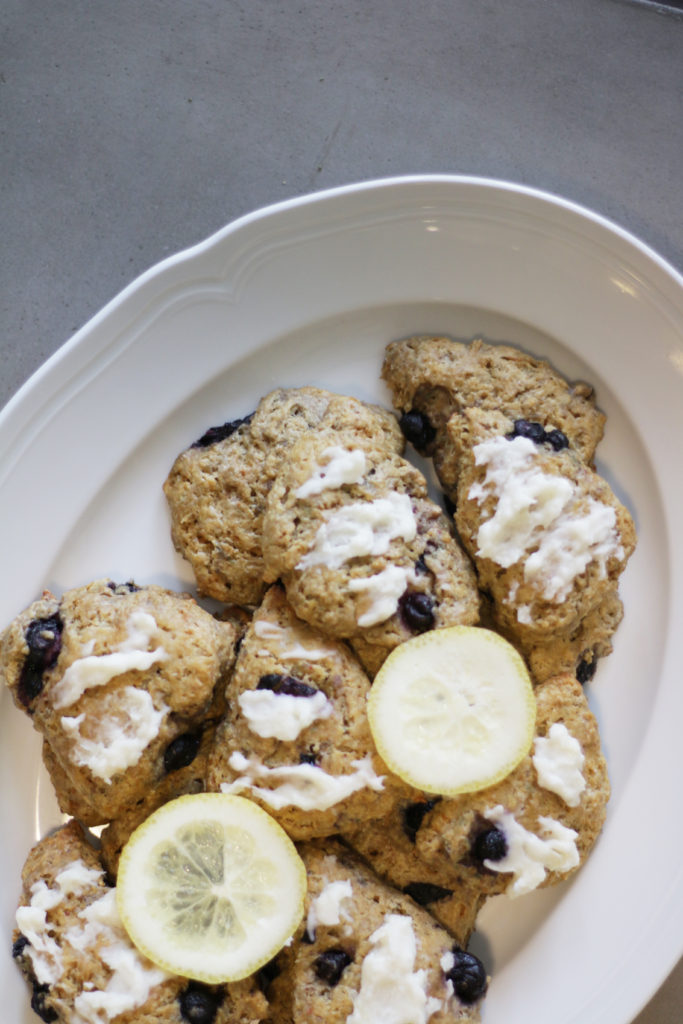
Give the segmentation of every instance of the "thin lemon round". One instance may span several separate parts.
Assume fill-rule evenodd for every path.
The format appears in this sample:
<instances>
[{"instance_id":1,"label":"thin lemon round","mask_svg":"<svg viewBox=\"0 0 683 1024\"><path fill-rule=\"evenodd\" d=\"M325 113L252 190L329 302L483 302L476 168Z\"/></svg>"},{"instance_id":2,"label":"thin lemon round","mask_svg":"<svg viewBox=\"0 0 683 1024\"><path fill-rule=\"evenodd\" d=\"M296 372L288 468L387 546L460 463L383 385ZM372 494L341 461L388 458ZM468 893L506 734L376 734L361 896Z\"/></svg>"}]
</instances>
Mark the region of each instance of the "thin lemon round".
<instances>
[{"instance_id":1,"label":"thin lemon round","mask_svg":"<svg viewBox=\"0 0 683 1024\"><path fill-rule=\"evenodd\" d=\"M272 958L294 932L303 916L307 872L291 840L278 823L256 804L240 796L207 793L180 797L157 810L132 834L121 855L117 883L117 899L120 916L131 940L139 951L164 970L210 984L235 981L248 976Z\"/></svg>"},{"instance_id":2,"label":"thin lemon round","mask_svg":"<svg viewBox=\"0 0 683 1024\"><path fill-rule=\"evenodd\" d=\"M377 750L391 771L413 786L431 794L452 795L484 789L507 776L529 751L534 733L536 706L532 685L526 666L517 651L498 634L480 627L455 626L426 633L394 649L376 676L368 700L368 719Z\"/></svg>"}]
</instances>

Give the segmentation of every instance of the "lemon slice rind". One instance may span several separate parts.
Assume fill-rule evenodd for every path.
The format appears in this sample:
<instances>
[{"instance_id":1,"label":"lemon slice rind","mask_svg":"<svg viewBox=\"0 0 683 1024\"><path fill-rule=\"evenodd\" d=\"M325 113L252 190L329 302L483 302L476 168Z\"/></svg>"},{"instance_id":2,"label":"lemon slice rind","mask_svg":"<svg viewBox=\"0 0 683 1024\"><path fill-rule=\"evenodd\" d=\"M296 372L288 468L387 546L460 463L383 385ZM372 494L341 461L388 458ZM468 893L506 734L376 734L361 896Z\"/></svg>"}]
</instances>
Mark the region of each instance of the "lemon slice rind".
<instances>
[{"instance_id":1,"label":"lemon slice rind","mask_svg":"<svg viewBox=\"0 0 683 1024\"><path fill-rule=\"evenodd\" d=\"M529 751L534 735L536 704L531 681L523 659L506 639L482 627L454 626L425 633L395 648L380 669L368 697L368 719L377 750L391 772L421 791L448 796L485 789L506 777Z\"/></svg>"},{"instance_id":2,"label":"lemon slice rind","mask_svg":"<svg viewBox=\"0 0 683 1024\"><path fill-rule=\"evenodd\" d=\"M209 984L237 981L250 975L268 962L291 937L303 917L306 877L305 868L290 838L272 817L252 801L236 795L205 793L179 797L156 810L131 836L120 857L117 883L117 904L124 927L139 952L167 972Z\"/></svg>"}]
</instances>

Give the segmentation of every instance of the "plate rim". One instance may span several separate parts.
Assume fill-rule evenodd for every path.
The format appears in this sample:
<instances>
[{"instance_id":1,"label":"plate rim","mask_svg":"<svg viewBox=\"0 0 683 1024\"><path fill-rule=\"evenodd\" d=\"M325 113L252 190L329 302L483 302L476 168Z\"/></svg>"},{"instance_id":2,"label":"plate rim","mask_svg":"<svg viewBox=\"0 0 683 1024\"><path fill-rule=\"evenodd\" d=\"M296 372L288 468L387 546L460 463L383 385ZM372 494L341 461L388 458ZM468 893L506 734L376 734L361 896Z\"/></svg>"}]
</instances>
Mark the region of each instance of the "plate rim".
<instances>
[{"instance_id":1,"label":"plate rim","mask_svg":"<svg viewBox=\"0 0 683 1024\"><path fill-rule=\"evenodd\" d=\"M614 236L664 274L667 280L681 290L679 298L683 299L683 276L670 264L634 235L600 214L560 196L531 187L493 179L462 175L412 175L368 180L322 190L267 205L234 219L199 242L159 261L137 276L53 353L10 399L0 414L0 436L11 416L30 398L34 388L42 383L49 383L56 366L77 353L102 322L134 296L163 277L165 272L200 257L233 235L269 217L349 196L406 186L461 185L474 186L540 201L554 208L580 217L581 221L594 225ZM660 971L659 987L679 958L679 952L668 966ZM653 995L653 988L642 1005Z\"/></svg>"},{"instance_id":2,"label":"plate rim","mask_svg":"<svg viewBox=\"0 0 683 1024\"><path fill-rule=\"evenodd\" d=\"M197 259L230 237L267 218L296 211L302 208L357 195L407 187L420 189L430 186L471 186L537 201L559 211L570 213L586 224L591 224L610 235L617 237L635 253L644 258L667 279L681 290L683 303L683 273L634 233L592 208L554 192L504 179L472 175L435 173L390 176L357 181L310 192L263 205L236 217L198 241L150 265L113 296L75 332L61 343L55 350L23 383L0 410L0 431L28 390L39 384L55 365L76 350L96 327L123 304L179 265Z\"/></svg>"}]
</instances>

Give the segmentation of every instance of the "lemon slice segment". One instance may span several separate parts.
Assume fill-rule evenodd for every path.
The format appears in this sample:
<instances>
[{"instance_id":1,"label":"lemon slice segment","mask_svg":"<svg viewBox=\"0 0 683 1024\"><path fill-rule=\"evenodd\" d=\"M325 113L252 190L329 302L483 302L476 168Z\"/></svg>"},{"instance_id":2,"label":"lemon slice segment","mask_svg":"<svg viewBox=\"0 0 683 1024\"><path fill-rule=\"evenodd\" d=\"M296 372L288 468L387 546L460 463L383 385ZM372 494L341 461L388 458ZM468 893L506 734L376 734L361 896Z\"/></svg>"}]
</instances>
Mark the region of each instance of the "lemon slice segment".
<instances>
[{"instance_id":1,"label":"lemon slice segment","mask_svg":"<svg viewBox=\"0 0 683 1024\"><path fill-rule=\"evenodd\" d=\"M426 792L451 795L484 789L508 775L530 749L534 733L536 707L532 684L524 662L516 650L498 634L480 627L454 626L423 634L393 649L376 677L368 698L368 719L377 750L391 771L411 785Z\"/></svg>"},{"instance_id":2,"label":"lemon slice segment","mask_svg":"<svg viewBox=\"0 0 683 1024\"><path fill-rule=\"evenodd\" d=\"M234 981L246 977L270 960L292 935L303 916L306 881L306 870L291 840L277 822L253 802L240 796L204 793L179 797L158 809L132 834L121 855L117 883L118 909L125 928L138 950L166 971L210 984Z\"/></svg>"}]
</instances>

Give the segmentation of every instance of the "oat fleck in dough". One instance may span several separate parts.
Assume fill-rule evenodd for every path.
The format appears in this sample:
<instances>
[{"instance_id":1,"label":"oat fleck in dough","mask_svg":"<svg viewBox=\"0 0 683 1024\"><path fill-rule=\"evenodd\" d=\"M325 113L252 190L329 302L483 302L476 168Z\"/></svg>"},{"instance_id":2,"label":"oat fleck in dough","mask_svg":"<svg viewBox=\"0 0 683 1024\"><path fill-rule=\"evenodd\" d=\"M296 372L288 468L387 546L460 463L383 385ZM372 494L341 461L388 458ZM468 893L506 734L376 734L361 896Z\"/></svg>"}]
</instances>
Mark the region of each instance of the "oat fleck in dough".
<instances>
[{"instance_id":1,"label":"oat fleck in dough","mask_svg":"<svg viewBox=\"0 0 683 1024\"><path fill-rule=\"evenodd\" d=\"M290 607L279 585L269 589L245 636L226 695L228 712L217 732L209 758L208 789L237 792L256 800L296 839L330 835L343 826L366 825L385 814L400 799L410 799L411 789L390 773L375 750L364 709L370 682L348 647L300 621Z\"/></svg>"},{"instance_id":2,"label":"oat fleck in dough","mask_svg":"<svg viewBox=\"0 0 683 1024\"><path fill-rule=\"evenodd\" d=\"M171 516L171 532L175 547L191 564L200 593L220 600L245 605L257 605L265 590L261 544L261 527L267 494L282 463L289 458L292 445L305 433L322 427L339 432L347 429L389 451L402 452L404 441L394 415L378 407L312 387L277 389L262 399L253 415L211 429L176 459L163 487Z\"/></svg>"},{"instance_id":3,"label":"oat fleck in dough","mask_svg":"<svg viewBox=\"0 0 683 1024\"><path fill-rule=\"evenodd\" d=\"M119 585L103 580L67 591L60 599L47 593L18 616L0 638L0 670L17 706L28 714L44 741L44 758L62 810L89 825L105 824L143 804L151 811L152 792L163 802L170 774L189 766L199 751L203 730L213 725L222 712L223 688L234 661L237 632L231 621L220 622L189 597L154 586Z\"/></svg>"},{"instance_id":4,"label":"oat fleck in dough","mask_svg":"<svg viewBox=\"0 0 683 1024\"><path fill-rule=\"evenodd\" d=\"M537 704L536 737L529 753L505 779L486 790L438 801L425 816L416 835L417 851L428 862L440 863L444 856L454 864L479 872L480 892L490 895L504 891L515 895L565 879L585 861L603 826L610 791L606 762L601 749L598 727L582 688L574 677L567 675L548 680L536 688Z\"/></svg>"},{"instance_id":5,"label":"oat fleck in dough","mask_svg":"<svg viewBox=\"0 0 683 1024\"><path fill-rule=\"evenodd\" d=\"M363 464L354 477L319 489L313 483L328 464L332 438L324 434L302 438L292 449L292 456L278 476L269 493L263 531L263 547L268 579L281 579L297 616L331 635L349 639L372 676L396 645L427 629L457 624L473 624L478 620L479 602L472 566L451 532L445 514L428 498L425 477L402 457L372 448L360 449L352 438L334 447L348 457L360 453Z\"/></svg>"},{"instance_id":6,"label":"oat fleck in dough","mask_svg":"<svg viewBox=\"0 0 683 1024\"><path fill-rule=\"evenodd\" d=\"M110 1020L125 1024L186 1024L190 1021L209 1021L213 1024L256 1024L266 1018L267 1004L255 978L223 986L206 986L162 971L137 952L128 939L117 912L115 889L109 885L99 857L79 825L73 820L37 844L29 854L22 873L23 886L14 935L13 956L33 991L32 1007L42 1020L66 1024L93 1024Z\"/></svg>"},{"instance_id":7,"label":"oat fleck in dough","mask_svg":"<svg viewBox=\"0 0 683 1024\"><path fill-rule=\"evenodd\" d=\"M381 882L352 852L330 840L303 846L301 852L307 869L309 885L306 909L307 939L298 943L292 969L292 1020L313 1024L370 1024L379 1020L394 1024L407 1020L420 1024L474 1024L480 1020L479 1004L487 985L486 973L476 957L463 952L446 930L407 896Z\"/></svg>"},{"instance_id":8,"label":"oat fleck in dough","mask_svg":"<svg viewBox=\"0 0 683 1024\"><path fill-rule=\"evenodd\" d=\"M592 463L596 447L602 437L605 417L595 406L593 389L587 382L567 382L546 362L509 345L489 345L479 338L467 344L444 337L418 336L387 345L382 376L392 392L394 406L402 413L406 435L422 453L431 456L444 489L455 500L457 473L450 456L450 446L445 429L450 418L468 408L500 412L512 420L521 419L540 423L544 428L560 430L566 437L572 450L587 464Z\"/></svg>"}]
</instances>

